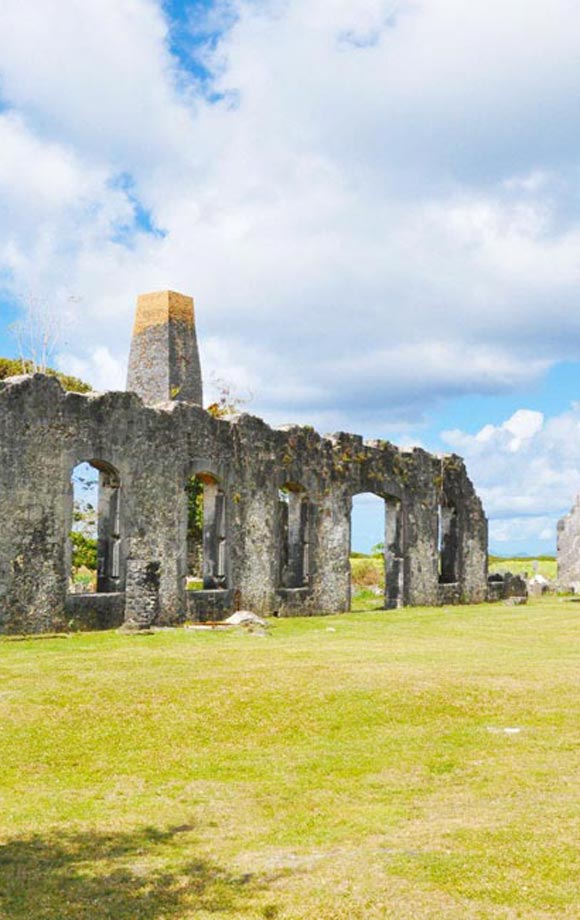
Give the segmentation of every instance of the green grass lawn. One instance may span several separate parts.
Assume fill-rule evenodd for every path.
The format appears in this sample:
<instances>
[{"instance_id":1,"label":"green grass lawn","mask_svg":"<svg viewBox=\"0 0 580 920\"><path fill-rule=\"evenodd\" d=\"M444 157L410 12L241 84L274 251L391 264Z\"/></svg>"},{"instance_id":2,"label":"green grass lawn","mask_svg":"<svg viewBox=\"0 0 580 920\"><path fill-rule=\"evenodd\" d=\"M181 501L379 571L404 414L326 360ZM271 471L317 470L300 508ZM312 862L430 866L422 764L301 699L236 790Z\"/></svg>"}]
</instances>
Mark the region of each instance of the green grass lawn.
<instances>
[{"instance_id":1,"label":"green grass lawn","mask_svg":"<svg viewBox=\"0 0 580 920\"><path fill-rule=\"evenodd\" d=\"M271 622L270 636L177 630L146 635L78 634L67 638L0 642L0 919L5 920L208 920L212 918L279 918L285 920L370 920L392 918L577 918L580 914L578 879L580 872L580 754L580 604L552 598L523 607L489 606L352 613L344 616Z\"/></svg>"},{"instance_id":2,"label":"green grass lawn","mask_svg":"<svg viewBox=\"0 0 580 920\"><path fill-rule=\"evenodd\" d=\"M489 573L504 573L509 571L513 574L522 574L527 572L531 578L535 573L534 564L537 563L537 572L550 580L555 581L557 576L557 563L555 557L542 556L537 559L530 557L509 557L489 556ZM351 573L354 584L358 587L362 588L372 585L384 586L384 562L382 556L365 556L360 554L351 558Z\"/></svg>"},{"instance_id":3,"label":"green grass lawn","mask_svg":"<svg viewBox=\"0 0 580 920\"><path fill-rule=\"evenodd\" d=\"M557 564L556 557L542 556L537 559L525 557L503 558L505 557L490 556L489 561L489 573L503 573L508 571L514 574L522 574L527 572L530 578L535 574L534 563L537 563L537 572L550 580L555 581L557 577Z\"/></svg>"}]
</instances>

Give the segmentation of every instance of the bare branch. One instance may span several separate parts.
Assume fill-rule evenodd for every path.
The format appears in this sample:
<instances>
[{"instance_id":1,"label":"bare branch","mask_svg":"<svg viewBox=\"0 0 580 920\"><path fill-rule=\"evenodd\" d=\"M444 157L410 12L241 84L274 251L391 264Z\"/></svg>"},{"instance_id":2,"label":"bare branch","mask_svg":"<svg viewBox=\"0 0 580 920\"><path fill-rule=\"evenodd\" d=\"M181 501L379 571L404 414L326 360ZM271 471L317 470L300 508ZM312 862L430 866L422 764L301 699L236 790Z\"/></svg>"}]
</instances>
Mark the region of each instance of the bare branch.
<instances>
[{"instance_id":1,"label":"bare branch","mask_svg":"<svg viewBox=\"0 0 580 920\"><path fill-rule=\"evenodd\" d=\"M21 318L10 327L17 344L23 372L44 373L51 364L62 340L64 328L64 318L62 309L52 307L44 300L29 292L24 299L21 309Z\"/></svg>"}]
</instances>

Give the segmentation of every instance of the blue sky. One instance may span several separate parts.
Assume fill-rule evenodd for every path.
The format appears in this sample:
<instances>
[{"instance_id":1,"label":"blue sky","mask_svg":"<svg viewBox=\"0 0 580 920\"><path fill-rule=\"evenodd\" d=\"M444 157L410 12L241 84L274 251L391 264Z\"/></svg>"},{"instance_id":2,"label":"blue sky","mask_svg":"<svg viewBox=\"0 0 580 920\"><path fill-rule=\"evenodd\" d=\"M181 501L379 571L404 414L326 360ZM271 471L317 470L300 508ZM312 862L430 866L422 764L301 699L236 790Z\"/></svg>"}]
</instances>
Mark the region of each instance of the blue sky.
<instances>
[{"instance_id":1,"label":"blue sky","mask_svg":"<svg viewBox=\"0 0 580 920\"><path fill-rule=\"evenodd\" d=\"M2 301L1 305L2 315L2 324L0 327L0 351L3 356L11 357L17 354L17 349L15 340L10 330L10 325L17 320L18 314L18 307L6 297Z\"/></svg>"},{"instance_id":2,"label":"blue sky","mask_svg":"<svg viewBox=\"0 0 580 920\"><path fill-rule=\"evenodd\" d=\"M53 361L102 389L122 387L135 297L141 291L171 287L195 295L208 397L216 377L252 396L251 409L276 425L295 420L327 431L346 430L463 455L489 514L492 549L500 552L554 550L556 521L580 490L580 411L576 405L580 372L580 225L579 162L580 10L569 0L506 3L494 0L246 0L100 0L98 7L69 0L38 0L32 6L5 0L0 16L0 353L15 350L7 330L18 304L40 297L63 317L63 335Z\"/></svg>"},{"instance_id":3,"label":"blue sky","mask_svg":"<svg viewBox=\"0 0 580 920\"><path fill-rule=\"evenodd\" d=\"M555 416L568 410L571 404L580 398L580 362L563 361L554 365L534 383L521 389L494 397L472 394L448 400L441 408L430 415L428 427L430 444L438 443L441 431L457 427L474 434L488 424L498 425L522 408L538 411L550 416Z\"/></svg>"}]
</instances>

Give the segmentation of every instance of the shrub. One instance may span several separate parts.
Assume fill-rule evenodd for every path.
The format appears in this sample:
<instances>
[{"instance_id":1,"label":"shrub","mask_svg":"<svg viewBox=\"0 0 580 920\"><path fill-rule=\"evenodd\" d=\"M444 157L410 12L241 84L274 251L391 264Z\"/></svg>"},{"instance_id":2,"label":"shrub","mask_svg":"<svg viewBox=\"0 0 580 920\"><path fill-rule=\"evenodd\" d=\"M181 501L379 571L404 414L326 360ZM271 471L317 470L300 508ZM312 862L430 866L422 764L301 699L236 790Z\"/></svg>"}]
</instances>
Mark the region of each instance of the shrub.
<instances>
[{"instance_id":1,"label":"shrub","mask_svg":"<svg viewBox=\"0 0 580 920\"><path fill-rule=\"evenodd\" d=\"M73 531L70 536L72 544L72 569L76 570L83 567L92 571L96 571L97 567L97 540L86 536L78 531Z\"/></svg>"},{"instance_id":2,"label":"shrub","mask_svg":"<svg viewBox=\"0 0 580 920\"><path fill-rule=\"evenodd\" d=\"M18 376L27 373L33 373L33 366L31 362L18 359L0 358L0 380L13 376ZM83 393L90 392L93 388L83 381L70 375L64 374L48 367L46 370L46 375L56 377L60 382L65 390L73 392Z\"/></svg>"},{"instance_id":3,"label":"shrub","mask_svg":"<svg viewBox=\"0 0 580 920\"><path fill-rule=\"evenodd\" d=\"M356 587L362 588L367 587L384 587L384 562L382 557L378 558L351 558L351 575L353 583Z\"/></svg>"}]
</instances>

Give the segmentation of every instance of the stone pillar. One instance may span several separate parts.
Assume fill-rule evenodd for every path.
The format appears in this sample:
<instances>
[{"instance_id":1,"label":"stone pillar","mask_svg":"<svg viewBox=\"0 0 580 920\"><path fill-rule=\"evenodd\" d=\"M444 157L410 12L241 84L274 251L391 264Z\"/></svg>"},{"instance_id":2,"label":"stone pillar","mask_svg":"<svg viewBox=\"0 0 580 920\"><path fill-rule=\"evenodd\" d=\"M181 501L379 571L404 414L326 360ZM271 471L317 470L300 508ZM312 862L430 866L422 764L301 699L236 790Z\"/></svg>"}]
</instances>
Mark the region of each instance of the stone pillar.
<instances>
[{"instance_id":1,"label":"stone pillar","mask_svg":"<svg viewBox=\"0 0 580 920\"><path fill-rule=\"evenodd\" d=\"M139 296L131 346L126 390L137 393L147 405L176 400L202 405L202 378L195 326L193 298L171 291L164 291Z\"/></svg>"},{"instance_id":2,"label":"stone pillar","mask_svg":"<svg viewBox=\"0 0 580 920\"><path fill-rule=\"evenodd\" d=\"M433 492L430 503L426 493L421 494L417 491L412 498L408 493L405 505L405 556L404 567L405 605L416 606L436 606L439 602L438 549L438 509Z\"/></svg>"},{"instance_id":3,"label":"stone pillar","mask_svg":"<svg viewBox=\"0 0 580 920\"><path fill-rule=\"evenodd\" d=\"M456 509L451 506L441 505L439 511L439 535L438 546L440 566L439 578L440 584L454 584L459 582L459 552L458 519Z\"/></svg>"},{"instance_id":4,"label":"stone pillar","mask_svg":"<svg viewBox=\"0 0 580 920\"><path fill-rule=\"evenodd\" d=\"M203 506L204 523L202 540L203 544L202 565L203 589L208 590L227 587L226 558L226 532L225 509L225 496L215 481L204 481Z\"/></svg>"},{"instance_id":5,"label":"stone pillar","mask_svg":"<svg viewBox=\"0 0 580 920\"><path fill-rule=\"evenodd\" d=\"M146 562L140 559L134 559L130 558L127 562L127 580L125 614L125 621L131 621L142 628L151 626L157 622L161 608L160 599L160 586L162 565L160 561L150 561Z\"/></svg>"},{"instance_id":6,"label":"stone pillar","mask_svg":"<svg viewBox=\"0 0 580 920\"><path fill-rule=\"evenodd\" d=\"M289 491L287 495L288 501L282 503L284 507L281 510L283 520L282 539L285 543L283 550L284 565L282 567L282 574L281 583L283 588L301 588L307 584L309 573L309 510L307 498L303 492Z\"/></svg>"},{"instance_id":7,"label":"stone pillar","mask_svg":"<svg viewBox=\"0 0 580 920\"><path fill-rule=\"evenodd\" d=\"M248 609L260 615L267 615L277 608L277 545L276 525L278 520L276 495L271 488L258 488L256 491L246 491L238 506L241 516L241 525L239 532L241 542L237 570L237 582L232 585L240 590L239 603L243 609Z\"/></svg>"},{"instance_id":8,"label":"stone pillar","mask_svg":"<svg viewBox=\"0 0 580 920\"><path fill-rule=\"evenodd\" d=\"M568 515L559 520L557 527L557 555L558 573L557 577L559 591L573 591L577 594L580 589L580 495L577 495L574 505Z\"/></svg>"},{"instance_id":9,"label":"stone pillar","mask_svg":"<svg viewBox=\"0 0 580 920\"><path fill-rule=\"evenodd\" d=\"M342 490L330 490L321 497L318 513L316 517L316 542L313 554L313 582L314 606L317 611L323 613L344 612L350 610L350 563L349 558L351 538L350 533L352 499L348 493Z\"/></svg>"},{"instance_id":10,"label":"stone pillar","mask_svg":"<svg viewBox=\"0 0 580 920\"><path fill-rule=\"evenodd\" d=\"M99 469L98 523L98 543L97 558L98 562L97 585L97 593L115 593L124 590L124 582L122 569L123 561L121 555L121 531L120 484L117 476L111 470Z\"/></svg>"},{"instance_id":11,"label":"stone pillar","mask_svg":"<svg viewBox=\"0 0 580 920\"><path fill-rule=\"evenodd\" d=\"M403 508L402 502L398 498L385 498L385 609L398 609L405 605L405 573L404 569L405 543Z\"/></svg>"}]
</instances>

